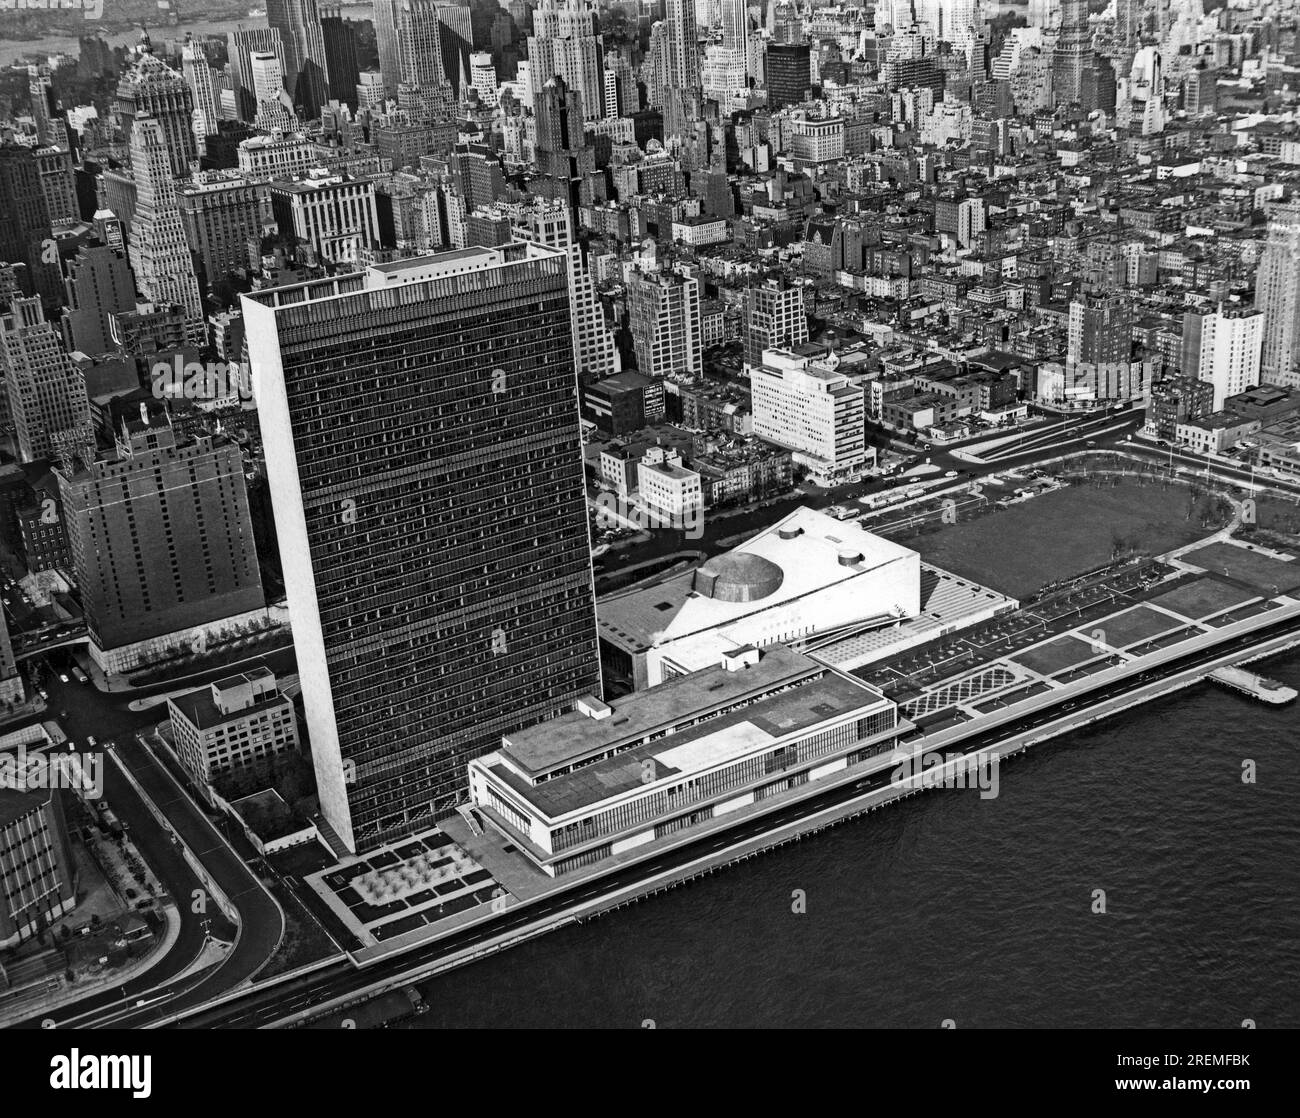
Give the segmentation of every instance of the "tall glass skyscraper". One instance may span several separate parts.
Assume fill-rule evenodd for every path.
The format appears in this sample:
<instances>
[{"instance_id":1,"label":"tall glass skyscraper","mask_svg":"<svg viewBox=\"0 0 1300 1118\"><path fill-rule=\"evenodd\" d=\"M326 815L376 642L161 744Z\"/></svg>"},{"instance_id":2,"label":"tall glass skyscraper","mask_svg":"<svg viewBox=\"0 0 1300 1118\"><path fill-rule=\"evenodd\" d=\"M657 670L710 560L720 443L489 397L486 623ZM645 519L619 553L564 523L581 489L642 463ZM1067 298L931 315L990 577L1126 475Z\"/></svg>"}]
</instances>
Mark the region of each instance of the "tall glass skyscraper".
<instances>
[{"instance_id":1,"label":"tall glass skyscraper","mask_svg":"<svg viewBox=\"0 0 1300 1118\"><path fill-rule=\"evenodd\" d=\"M365 849L418 829L451 810L463 795L466 761L499 745L502 735L570 708L576 698L601 690L565 253L518 241L498 248L473 248L371 267L366 272L256 293L243 299L249 349L323 816L349 849Z\"/></svg>"}]
</instances>

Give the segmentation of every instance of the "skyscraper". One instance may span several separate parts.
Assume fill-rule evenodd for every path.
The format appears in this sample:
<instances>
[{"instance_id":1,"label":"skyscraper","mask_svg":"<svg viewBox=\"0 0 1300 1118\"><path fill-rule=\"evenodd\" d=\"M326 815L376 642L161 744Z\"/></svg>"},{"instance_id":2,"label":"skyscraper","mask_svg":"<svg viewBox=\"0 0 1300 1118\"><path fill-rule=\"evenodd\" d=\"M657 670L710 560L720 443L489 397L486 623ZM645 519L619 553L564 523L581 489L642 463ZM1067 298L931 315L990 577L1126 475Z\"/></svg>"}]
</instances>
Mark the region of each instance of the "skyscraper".
<instances>
[{"instance_id":1,"label":"skyscraper","mask_svg":"<svg viewBox=\"0 0 1300 1118\"><path fill-rule=\"evenodd\" d=\"M166 420L142 417L122 424L117 434L116 453L75 469L60 467L57 474L75 577L86 613L92 657L108 672L127 670L166 647L194 646L196 628L252 616L265 607L249 511L240 447L204 436L191 439L177 434Z\"/></svg>"},{"instance_id":2,"label":"skyscraper","mask_svg":"<svg viewBox=\"0 0 1300 1118\"><path fill-rule=\"evenodd\" d=\"M109 333L109 314L133 310L135 303L135 287L124 249L104 244L92 243L83 246L75 257L68 261L65 285L68 308L63 321L64 336L69 350L82 352L93 357L112 351L115 347Z\"/></svg>"},{"instance_id":3,"label":"skyscraper","mask_svg":"<svg viewBox=\"0 0 1300 1118\"><path fill-rule=\"evenodd\" d=\"M209 64L202 43L187 39L182 51L182 74L192 93L195 112L199 114L203 136L215 132L219 115L217 100L215 73Z\"/></svg>"},{"instance_id":4,"label":"skyscraper","mask_svg":"<svg viewBox=\"0 0 1300 1118\"><path fill-rule=\"evenodd\" d=\"M533 15L534 34L528 39L531 80L535 99L546 84L554 76L561 77L569 88L581 94L585 117L594 120L606 115L604 105L604 71L602 49L596 31L596 15L590 0L541 0Z\"/></svg>"},{"instance_id":5,"label":"skyscraper","mask_svg":"<svg viewBox=\"0 0 1300 1118\"><path fill-rule=\"evenodd\" d=\"M229 53L231 73L234 82L237 111L241 120L252 122L255 118L257 110L257 101L254 91L252 57L255 52L269 52L283 58L284 49L279 31L273 27L261 28L239 29L229 34Z\"/></svg>"},{"instance_id":6,"label":"skyscraper","mask_svg":"<svg viewBox=\"0 0 1300 1118\"><path fill-rule=\"evenodd\" d=\"M723 47L729 50L745 50L748 39L748 19L747 6L743 0L720 0L720 22Z\"/></svg>"},{"instance_id":7,"label":"skyscraper","mask_svg":"<svg viewBox=\"0 0 1300 1118\"><path fill-rule=\"evenodd\" d=\"M197 143L193 128L194 95L185 79L154 54L149 36L144 33L137 58L120 82L116 92L116 109L129 146L136 119L148 117L156 121L168 154L169 173L178 178L189 175L191 161L197 160Z\"/></svg>"},{"instance_id":8,"label":"skyscraper","mask_svg":"<svg viewBox=\"0 0 1300 1118\"><path fill-rule=\"evenodd\" d=\"M699 37L695 14L694 0L665 0L665 11L668 81L664 106L664 127L666 136L684 134L699 116L698 104L701 93L701 79Z\"/></svg>"},{"instance_id":9,"label":"skyscraper","mask_svg":"<svg viewBox=\"0 0 1300 1118\"><path fill-rule=\"evenodd\" d=\"M131 167L137 189L137 197L128 240L129 259L139 292L150 302L165 304L177 304L185 309L187 333L193 344L201 344L205 334L202 300L178 203L177 186L169 170L169 152L160 122L152 118L140 118L135 121L131 141Z\"/></svg>"},{"instance_id":10,"label":"skyscraper","mask_svg":"<svg viewBox=\"0 0 1300 1118\"><path fill-rule=\"evenodd\" d=\"M279 31L283 46L283 53L277 52L282 62L285 85L295 106L300 106L305 118L311 120L317 119L326 100L327 77L324 42L317 0L266 0L266 15L268 26Z\"/></svg>"},{"instance_id":11,"label":"skyscraper","mask_svg":"<svg viewBox=\"0 0 1300 1118\"><path fill-rule=\"evenodd\" d=\"M1061 27L1052 56L1053 85L1056 104L1063 105L1082 101L1084 74L1092 65L1094 57L1088 20L1088 0L1061 0Z\"/></svg>"},{"instance_id":12,"label":"skyscraper","mask_svg":"<svg viewBox=\"0 0 1300 1118\"><path fill-rule=\"evenodd\" d=\"M1203 317L1201 322L1199 359L1196 374L1199 380L1211 383L1214 388L1213 409L1222 410L1226 399L1260 383L1261 349L1263 338L1264 317L1259 311L1251 309L1233 309L1220 306L1217 310Z\"/></svg>"},{"instance_id":13,"label":"skyscraper","mask_svg":"<svg viewBox=\"0 0 1300 1118\"><path fill-rule=\"evenodd\" d=\"M441 25L440 41L441 45L443 72L457 97L462 96L465 80L468 76L469 62L473 41L471 14L469 7L457 4L443 3L438 6L438 15Z\"/></svg>"},{"instance_id":14,"label":"skyscraper","mask_svg":"<svg viewBox=\"0 0 1300 1118\"><path fill-rule=\"evenodd\" d=\"M767 47L765 69L769 108L774 110L799 103L807 99L811 92L811 70L810 49L807 44L770 43Z\"/></svg>"},{"instance_id":15,"label":"skyscraper","mask_svg":"<svg viewBox=\"0 0 1300 1118\"><path fill-rule=\"evenodd\" d=\"M628 312L638 371L647 376L660 378L672 372L698 376L703 374L699 284L697 279L672 272L654 270L633 272L628 284Z\"/></svg>"},{"instance_id":16,"label":"skyscraper","mask_svg":"<svg viewBox=\"0 0 1300 1118\"><path fill-rule=\"evenodd\" d=\"M808 341L809 333L802 289L770 278L765 283L746 289L744 308L744 362L747 370L761 366L763 351L772 348L792 350Z\"/></svg>"},{"instance_id":17,"label":"skyscraper","mask_svg":"<svg viewBox=\"0 0 1300 1118\"><path fill-rule=\"evenodd\" d=\"M568 258L568 277L572 322L573 353L579 380L587 384L619 372L620 362L613 336L606 323L580 246L574 238L572 213L564 202L538 199L529 204L519 203L503 208L510 218L512 231L516 238L564 252Z\"/></svg>"},{"instance_id":18,"label":"skyscraper","mask_svg":"<svg viewBox=\"0 0 1300 1118\"><path fill-rule=\"evenodd\" d=\"M465 792L465 762L499 744L502 735L566 709L580 696L599 693L600 680L564 253L516 242L499 248L473 248L372 267L366 272L243 296L248 342L293 625L323 817L348 849L363 849L420 828L451 809Z\"/></svg>"},{"instance_id":19,"label":"skyscraper","mask_svg":"<svg viewBox=\"0 0 1300 1118\"><path fill-rule=\"evenodd\" d=\"M321 20L328 78L328 98L348 105L355 111L357 105L357 86L359 79L359 68L357 50L356 25L349 19L344 19L338 7L324 13Z\"/></svg>"},{"instance_id":20,"label":"skyscraper","mask_svg":"<svg viewBox=\"0 0 1300 1118\"><path fill-rule=\"evenodd\" d=\"M48 305L56 305L61 294L61 277L56 243L53 238L48 208L41 182L37 157L31 148L10 144L0 144L0 239L0 262L26 264L25 268L18 270L19 285L26 295L38 293Z\"/></svg>"},{"instance_id":21,"label":"skyscraper","mask_svg":"<svg viewBox=\"0 0 1300 1118\"><path fill-rule=\"evenodd\" d=\"M399 29L400 0L372 0L372 22L375 33L380 72L385 95L390 98L395 98L401 77L401 55Z\"/></svg>"},{"instance_id":22,"label":"skyscraper","mask_svg":"<svg viewBox=\"0 0 1300 1118\"><path fill-rule=\"evenodd\" d=\"M396 11L398 80L396 90L400 105L422 121L444 119L454 106L452 87L444 68L443 38L449 34L440 18L439 7L433 0L395 0Z\"/></svg>"},{"instance_id":23,"label":"skyscraper","mask_svg":"<svg viewBox=\"0 0 1300 1118\"><path fill-rule=\"evenodd\" d=\"M0 363L20 457L25 462L58 457L70 462L76 454L88 460L94 456L95 441L84 377L68 356L53 325L45 320L39 298L14 300L11 314L0 316Z\"/></svg>"},{"instance_id":24,"label":"skyscraper","mask_svg":"<svg viewBox=\"0 0 1300 1118\"><path fill-rule=\"evenodd\" d=\"M1287 386L1300 386L1300 202L1272 206L1268 231L1268 243L1262 255L1256 278L1255 306L1264 312L1263 344L1261 374L1264 382Z\"/></svg>"},{"instance_id":25,"label":"skyscraper","mask_svg":"<svg viewBox=\"0 0 1300 1118\"><path fill-rule=\"evenodd\" d=\"M604 200L603 178L596 173L594 144L585 129L586 105L581 93L569 87L562 77L556 76L545 83L535 97L536 125L535 156L539 177L533 189L541 195L563 201L572 209L575 225L577 207Z\"/></svg>"}]
</instances>

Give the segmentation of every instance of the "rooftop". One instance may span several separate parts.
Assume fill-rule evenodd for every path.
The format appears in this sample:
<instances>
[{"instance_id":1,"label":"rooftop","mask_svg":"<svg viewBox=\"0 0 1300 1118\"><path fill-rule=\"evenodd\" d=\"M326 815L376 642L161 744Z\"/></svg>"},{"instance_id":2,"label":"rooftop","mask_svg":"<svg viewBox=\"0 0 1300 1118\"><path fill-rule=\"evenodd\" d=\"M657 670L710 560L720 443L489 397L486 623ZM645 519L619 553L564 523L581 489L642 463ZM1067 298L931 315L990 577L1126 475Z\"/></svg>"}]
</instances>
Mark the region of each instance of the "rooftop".
<instances>
[{"instance_id":1,"label":"rooftop","mask_svg":"<svg viewBox=\"0 0 1300 1118\"><path fill-rule=\"evenodd\" d=\"M581 742L582 753L573 748L569 760L602 753L674 721L701 714L749 693L759 697L747 705L695 723L649 743L632 745L615 755L533 786L502 764L495 764L492 771L552 819L665 778L691 775L835 718L880 704L884 695L857 679L824 669L809 658L774 645L756 665L733 672L721 667L698 672L615 702L616 717L595 722L577 713L533 727L553 738L558 749ZM795 659L762 674L763 665L784 653ZM501 754L517 762L517 749L513 741ZM672 697L664 694L669 688L695 680L690 690L679 688ZM597 732L584 734L577 721L587 722ZM654 781L647 781L647 762L653 765ZM644 727L640 733L628 729L632 726Z\"/></svg>"},{"instance_id":2,"label":"rooftop","mask_svg":"<svg viewBox=\"0 0 1300 1118\"><path fill-rule=\"evenodd\" d=\"M623 646L652 647L655 643L709 630L758 611L780 605L912 557L915 553L849 522L841 522L816 509L800 508L720 557L653 586L640 588L602 598L597 606L601 632ZM760 596L728 600L704 593L708 573L756 559L764 560L763 571L775 567L782 578L758 580L769 590Z\"/></svg>"},{"instance_id":3,"label":"rooftop","mask_svg":"<svg viewBox=\"0 0 1300 1118\"><path fill-rule=\"evenodd\" d=\"M41 807L49 801L51 794L50 789L22 790L0 787L0 828L4 828Z\"/></svg>"},{"instance_id":4,"label":"rooftop","mask_svg":"<svg viewBox=\"0 0 1300 1118\"><path fill-rule=\"evenodd\" d=\"M246 719L265 710L291 703L291 700L277 690L260 701L228 713L222 711L213 700L211 684L187 694L171 698L168 704L174 706L197 730L202 731L234 721ZM225 679L215 685L222 691L245 682L245 677L236 676Z\"/></svg>"},{"instance_id":5,"label":"rooftop","mask_svg":"<svg viewBox=\"0 0 1300 1118\"><path fill-rule=\"evenodd\" d=\"M521 770L534 777L607 750L624 741L635 741L656 730L719 707L731 705L749 696L760 694L782 684L825 671L825 666L785 646L777 645L768 649L757 664L732 673L719 666L675 678L651 689L611 700L612 716L598 721L575 711L505 736L501 751Z\"/></svg>"}]
</instances>

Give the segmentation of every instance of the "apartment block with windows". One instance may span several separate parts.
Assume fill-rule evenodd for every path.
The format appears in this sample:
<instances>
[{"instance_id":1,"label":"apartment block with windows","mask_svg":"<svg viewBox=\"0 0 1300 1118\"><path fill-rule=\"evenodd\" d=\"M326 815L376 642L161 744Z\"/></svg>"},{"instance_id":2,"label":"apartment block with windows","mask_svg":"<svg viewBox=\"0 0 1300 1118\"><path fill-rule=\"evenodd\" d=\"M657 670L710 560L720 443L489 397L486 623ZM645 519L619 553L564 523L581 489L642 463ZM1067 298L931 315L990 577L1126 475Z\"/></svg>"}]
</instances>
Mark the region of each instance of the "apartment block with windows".
<instances>
[{"instance_id":1,"label":"apartment block with windows","mask_svg":"<svg viewBox=\"0 0 1300 1118\"><path fill-rule=\"evenodd\" d=\"M233 675L197 690L168 699L168 708L177 754L188 773L201 788L216 776L245 770L298 747L298 735L292 700L279 691L274 673L265 667L250 672Z\"/></svg>"},{"instance_id":2,"label":"apartment block with windows","mask_svg":"<svg viewBox=\"0 0 1300 1118\"><path fill-rule=\"evenodd\" d=\"M822 358L807 357L782 349L765 350L761 364L750 373L754 435L792 451L794 464L806 467L817 485L833 485L860 474L874 462L874 453L865 446L865 390L837 371L838 361L832 354Z\"/></svg>"}]
</instances>

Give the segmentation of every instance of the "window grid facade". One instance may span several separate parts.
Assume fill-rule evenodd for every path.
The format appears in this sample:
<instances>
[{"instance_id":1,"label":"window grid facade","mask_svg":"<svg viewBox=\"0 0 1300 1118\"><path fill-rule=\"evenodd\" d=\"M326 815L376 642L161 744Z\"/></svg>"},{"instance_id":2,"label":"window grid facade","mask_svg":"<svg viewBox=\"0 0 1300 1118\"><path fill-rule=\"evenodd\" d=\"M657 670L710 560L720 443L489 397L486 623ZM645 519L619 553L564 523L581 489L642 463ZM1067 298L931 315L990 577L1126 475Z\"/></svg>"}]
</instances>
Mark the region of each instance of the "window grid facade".
<instances>
[{"instance_id":1,"label":"window grid facade","mask_svg":"<svg viewBox=\"0 0 1300 1118\"><path fill-rule=\"evenodd\" d=\"M552 831L552 850L557 853L605 835L618 834L639 823L647 822L680 807L714 797L729 790L743 787L766 775L839 752L852 743L893 728L896 723L896 709L891 708L842 724L794 743L788 744L607 810Z\"/></svg>"}]
</instances>

